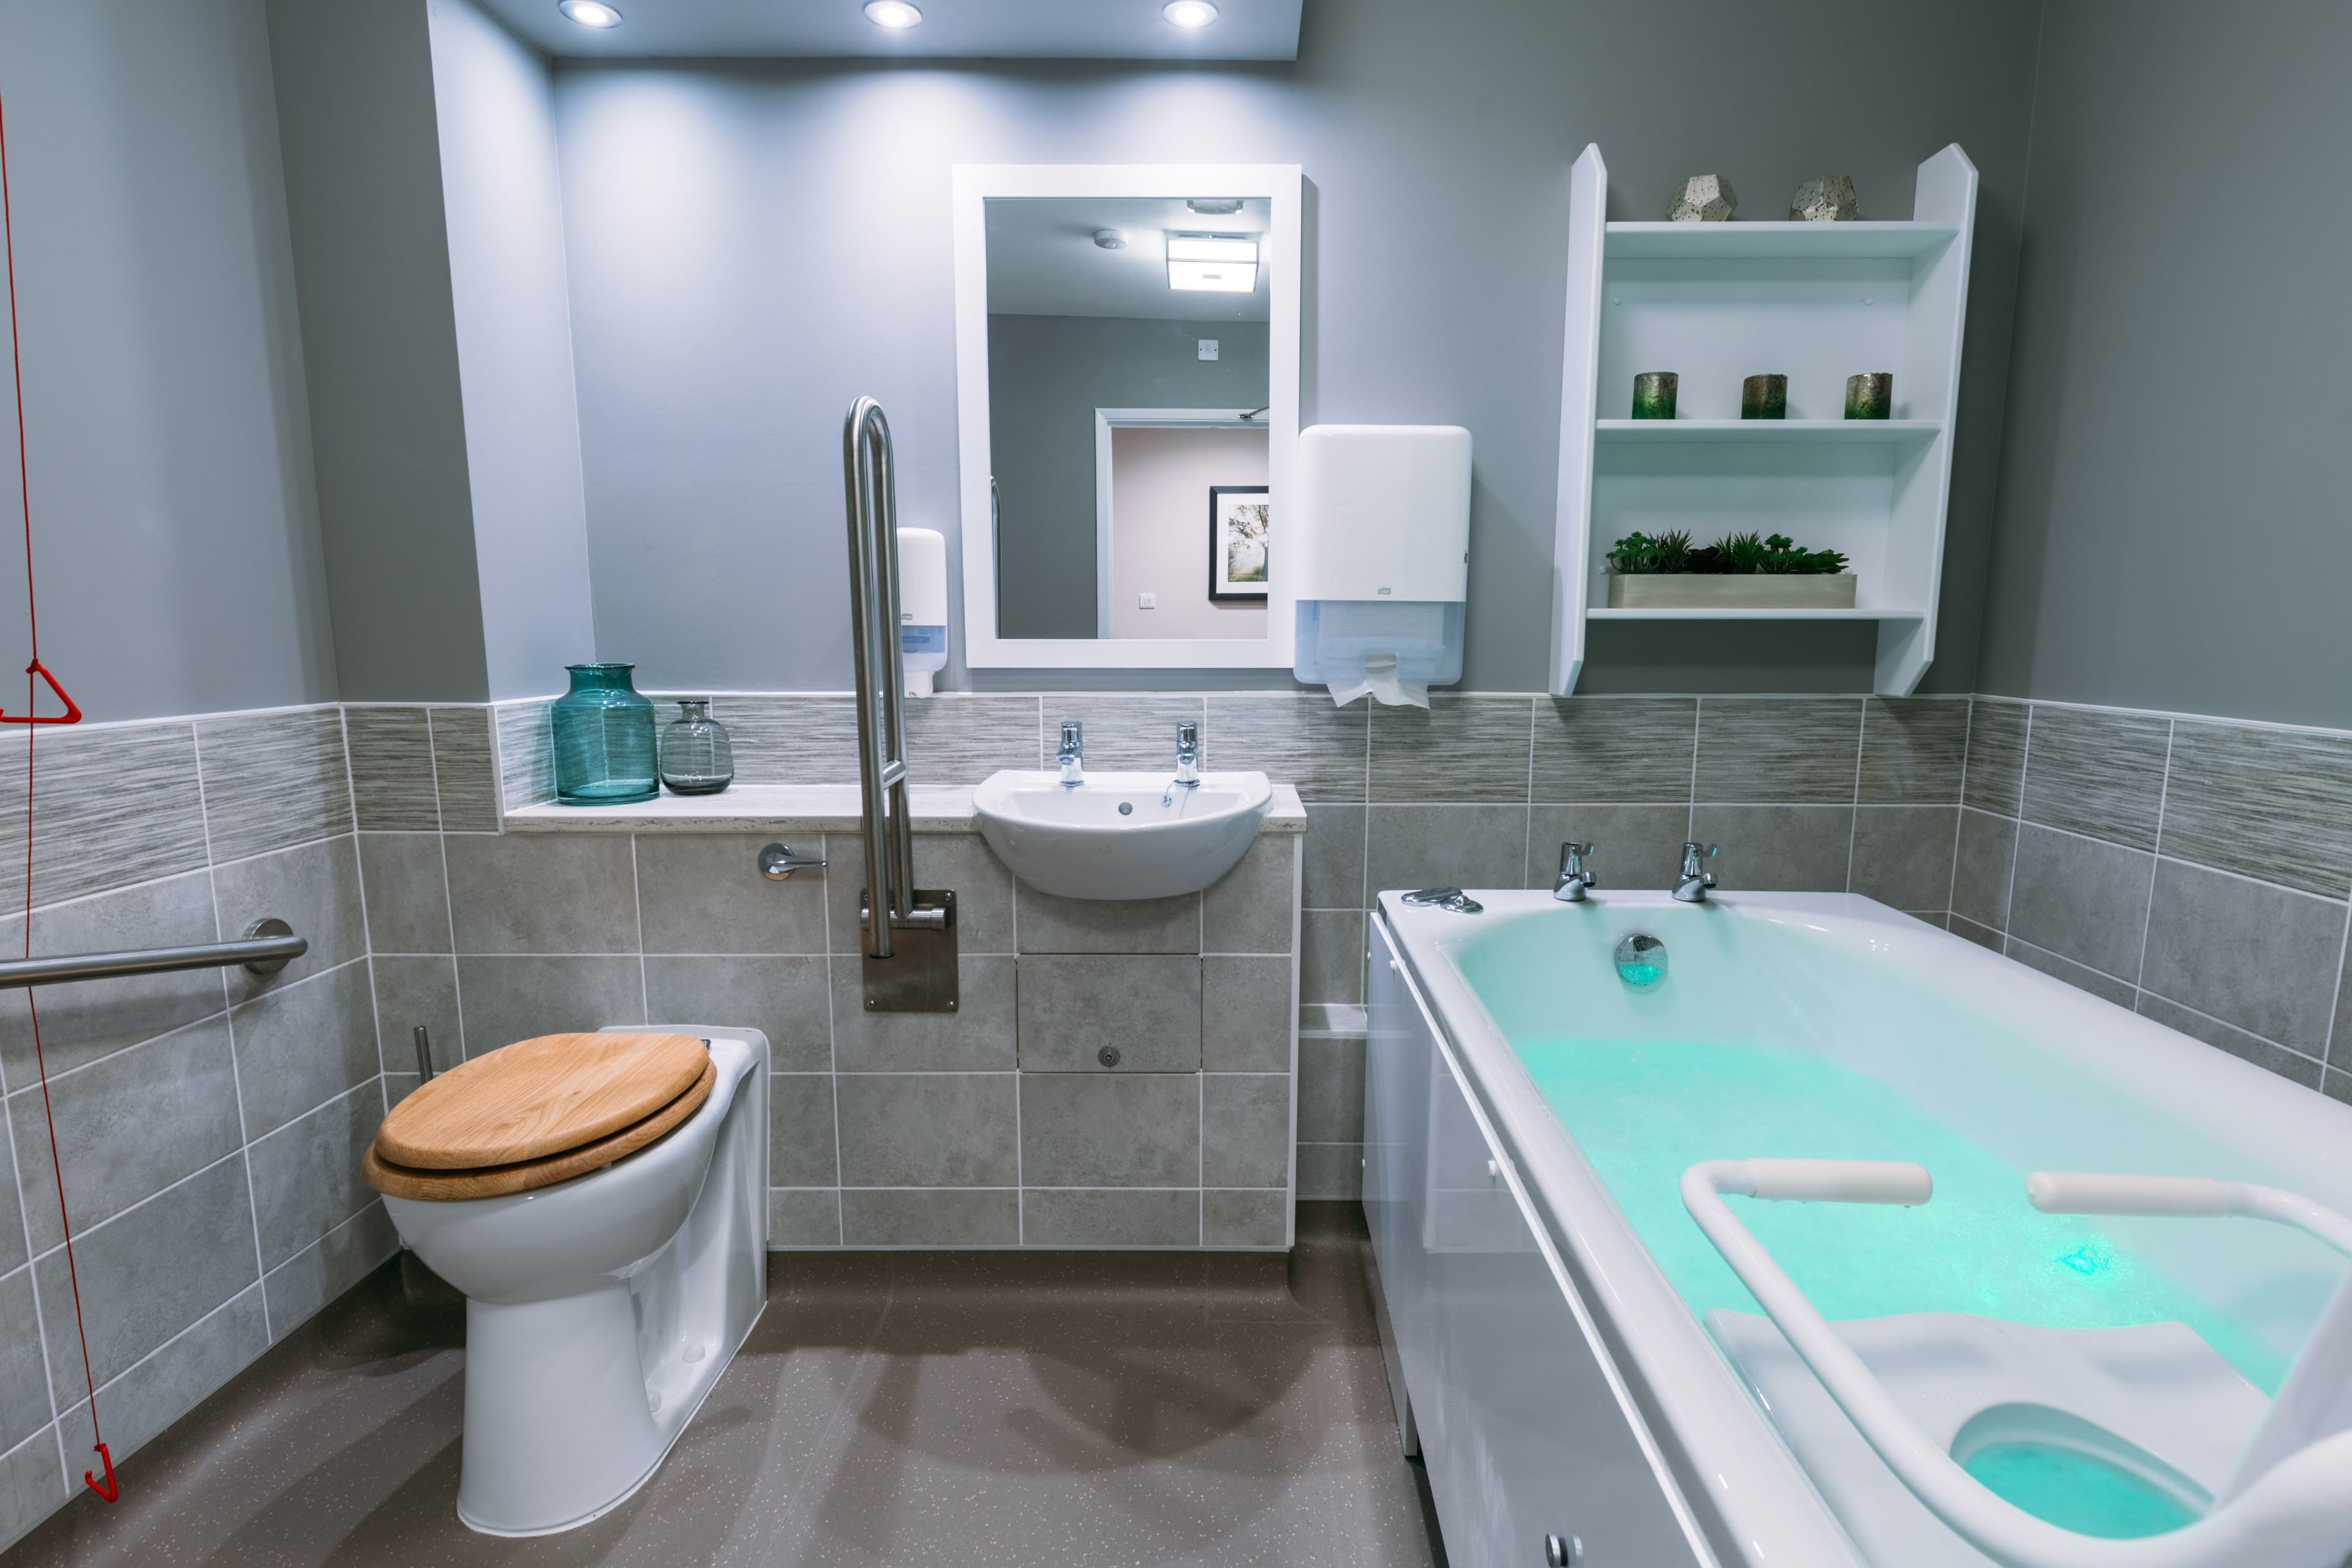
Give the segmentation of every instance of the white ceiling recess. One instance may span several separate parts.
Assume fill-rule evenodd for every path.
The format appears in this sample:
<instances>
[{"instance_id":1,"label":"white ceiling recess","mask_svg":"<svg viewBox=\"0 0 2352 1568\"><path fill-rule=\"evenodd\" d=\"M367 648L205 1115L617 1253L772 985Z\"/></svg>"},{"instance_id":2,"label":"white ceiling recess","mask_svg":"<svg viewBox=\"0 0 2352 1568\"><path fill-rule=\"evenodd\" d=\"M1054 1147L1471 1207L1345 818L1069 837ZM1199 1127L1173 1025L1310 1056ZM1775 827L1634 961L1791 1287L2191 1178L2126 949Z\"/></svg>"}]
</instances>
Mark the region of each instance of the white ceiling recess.
<instances>
[{"instance_id":1,"label":"white ceiling recess","mask_svg":"<svg viewBox=\"0 0 2352 1568\"><path fill-rule=\"evenodd\" d=\"M924 17L920 26L898 31L879 27L865 17L862 0L612 0L624 17L617 27L593 30L561 16L555 0L480 0L487 9L542 51L563 57L839 58L930 59L978 58L1292 62L1297 58L1302 0L1216 0L1220 16L1207 27L1189 32L1171 25L1161 15L1162 0L915 0Z\"/></svg>"}]
</instances>

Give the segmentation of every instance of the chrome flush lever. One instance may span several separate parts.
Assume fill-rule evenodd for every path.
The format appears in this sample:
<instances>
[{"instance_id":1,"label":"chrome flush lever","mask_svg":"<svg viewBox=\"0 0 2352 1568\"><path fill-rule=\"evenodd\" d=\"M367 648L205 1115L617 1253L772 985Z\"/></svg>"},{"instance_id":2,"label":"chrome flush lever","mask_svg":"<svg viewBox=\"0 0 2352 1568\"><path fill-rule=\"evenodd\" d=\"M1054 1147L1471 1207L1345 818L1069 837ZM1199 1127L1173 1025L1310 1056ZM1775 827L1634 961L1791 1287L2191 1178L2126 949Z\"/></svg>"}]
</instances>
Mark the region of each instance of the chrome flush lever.
<instances>
[{"instance_id":1,"label":"chrome flush lever","mask_svg":"<svg viewBox=\"0 0 2352 1568\"><path fill-rule=\"evenodd\" d=\"M794 872L808 869L823 869L827 864L825 858L808 858L796 857L789 846L780 843L771 843L762 847L758 854L757 865L763 877L775 880L788 880Z\"/></svg>"}]
</instances>

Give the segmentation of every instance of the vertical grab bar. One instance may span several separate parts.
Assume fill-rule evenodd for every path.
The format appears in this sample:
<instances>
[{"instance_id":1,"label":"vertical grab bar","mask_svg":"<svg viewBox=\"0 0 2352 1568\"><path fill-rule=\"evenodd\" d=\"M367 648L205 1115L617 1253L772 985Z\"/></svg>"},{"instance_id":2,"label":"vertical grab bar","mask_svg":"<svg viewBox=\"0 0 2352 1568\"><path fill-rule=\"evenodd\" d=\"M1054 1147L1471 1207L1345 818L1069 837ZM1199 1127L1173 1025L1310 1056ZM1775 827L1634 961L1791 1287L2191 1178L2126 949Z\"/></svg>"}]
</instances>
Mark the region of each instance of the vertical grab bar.
<instances>
[{"instance_id":1,"label":"vertical grab bar","mask_svg":"<svg viewBox=\"0 0 2352 1568\"><path fill-rule=\"evenodd\" d=\"M869 882L866 953L877 960L894 957L893 930L906 923L915 909L911 823L905 757L902 652L899 638L894 463L887 421L876 399L861 396L851 405L845 430L845 474L847 495L855 674L856 682L864 846Z\"/></svg>"}]
</instances>

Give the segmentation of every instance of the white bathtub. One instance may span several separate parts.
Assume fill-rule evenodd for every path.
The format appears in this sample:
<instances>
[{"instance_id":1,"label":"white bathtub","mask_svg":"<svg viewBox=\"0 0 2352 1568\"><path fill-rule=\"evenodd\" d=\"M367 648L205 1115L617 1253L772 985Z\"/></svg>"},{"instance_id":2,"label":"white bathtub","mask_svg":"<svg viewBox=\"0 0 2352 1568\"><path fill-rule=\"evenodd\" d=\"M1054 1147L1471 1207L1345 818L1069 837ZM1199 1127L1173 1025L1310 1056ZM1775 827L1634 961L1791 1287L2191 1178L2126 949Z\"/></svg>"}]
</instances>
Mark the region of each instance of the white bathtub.
<instances>
[{"instance_id":1,"label":"white bathtub","mask_svg":"<svg viewBox=\"0 0 2352 1568\"><path fill-rule=\"evenodd\" d=\"M1529 1069L1586 1042L1709 1041L1869 1080L2016 1173L2048 1168L2203 1175L2284 1186L2352 1211L2352 1110L1871 901L1844 895L1717 895L1708 906L1677 905L1664 894L1602 893L1578 906L1536 892L1475 892L1483 915L1407 906L1385 893L1371 933L1364 1195L1381 1274L1384 1330L1406 1442L1422 1446L1452 1561L1466 1565L1543 1564L1548 1533L1574 1540L1586 1568L1651 1568L1696 1563L1767 1568L1897 1567L1883 1530L1851 1531L1761 1411ZM2290 1360L2346 1270L2343 1260L2300 1235L2249 1222L2100 1220L2115 1256L2094 1263L2173 1291L2258 1384ZM1664 940L1670 961L1664 982L1643 991L1619 979L1611 957L1620 938L1639 931ZM1847 1152L1785 1146L1771 1103L1757 1104L1753 1146L1714 1149L1717 1157ZM1889 1277L1936 1261L1958 1282L1979 1271L1948 1256L1887 1260ZM1689 1258L1654 1204L1643 1220L1688 1277ZM1925 1300L1917 1309L1981 1310L1981 1303Z\"/></svg>"}]
</instances>

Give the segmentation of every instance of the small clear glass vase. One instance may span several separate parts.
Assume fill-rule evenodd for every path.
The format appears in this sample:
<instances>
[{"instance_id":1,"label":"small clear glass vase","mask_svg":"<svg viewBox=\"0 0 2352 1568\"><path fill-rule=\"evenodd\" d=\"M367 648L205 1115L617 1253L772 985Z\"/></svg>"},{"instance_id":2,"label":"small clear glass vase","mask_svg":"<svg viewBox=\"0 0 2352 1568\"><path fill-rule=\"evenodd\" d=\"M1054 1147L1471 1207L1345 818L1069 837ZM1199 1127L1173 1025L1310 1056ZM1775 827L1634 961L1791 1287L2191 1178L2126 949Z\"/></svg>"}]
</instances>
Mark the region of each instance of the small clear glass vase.
<instances>
[{"instance_id":1,"label":"small clear glass vase","mask_svg":"<svg viewBox=\"0 0 2352 1568\"><path fill-rule=\"evenodd\" d=\"M674 794L691 795L716 794L729 787L734 773L730 735L725 726L709 716L709 699L677 699L682 715L662 730L659 753L661 782Z\"/></svg>"},{"instance_id":2,"label":"small clear glass vase","mask_svg":"<svg viewBox=\"0 0 2352 1568\"><path fill-rule=\"evenodd\" d=\"M599 663L567 666L572 689L551 706L557 797L562 804L584 805L630 804L657 796L656 715L652 702L634 689L630 664Z\"/></svg>"}]
</instances>

